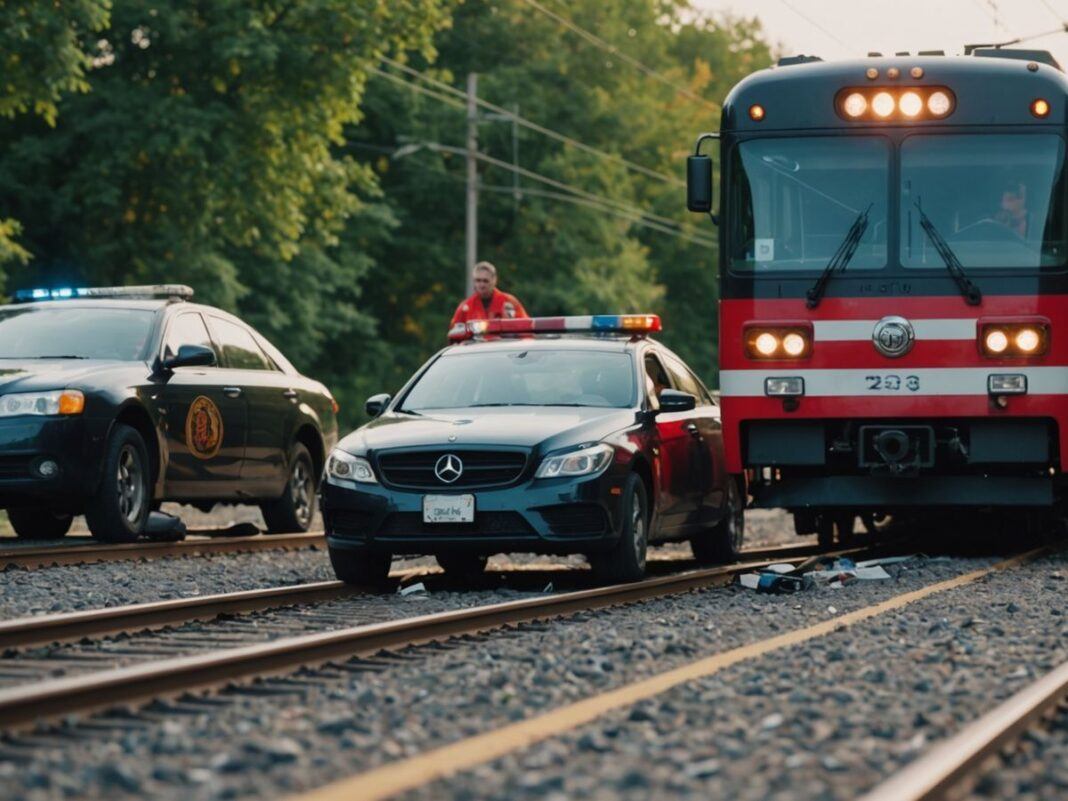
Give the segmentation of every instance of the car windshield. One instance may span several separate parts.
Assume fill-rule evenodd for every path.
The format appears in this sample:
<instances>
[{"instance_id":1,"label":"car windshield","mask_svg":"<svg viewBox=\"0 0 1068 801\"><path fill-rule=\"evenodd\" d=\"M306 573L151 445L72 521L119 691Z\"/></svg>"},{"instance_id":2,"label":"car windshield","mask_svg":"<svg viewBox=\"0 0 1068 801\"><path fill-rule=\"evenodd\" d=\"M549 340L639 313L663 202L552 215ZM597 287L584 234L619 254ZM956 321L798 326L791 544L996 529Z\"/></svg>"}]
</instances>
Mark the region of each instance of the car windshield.
<instances>
[{"instance_id":1,"label":"car windshield","mask_svg":"<svg viewBox=\"0 0 1068 801\"><path fill-rule=\"evenodd\" d=\"M570 406L626 408L635 404L636 386L631 356L617 352L532 348L527 350L488 351L476 350L449 353L436 360L419 379L404 399L402 411L417 412L438 409L509 406Z\"/></svg>"},{"instance_id":2,"label":"car windshield","mask_svg":"<svg viewBox=\"0 0 1068 801\"><path fill-rule=\"evenodd\" d=\"M76 307L8 307L0 309L0 359L62 358L119 360L132 361L141 357L152 328L154 313L149 310Z\"/></svg>"},{"instance_id":3,"label":"car windshield","mask_svg":"<svg viewBox=\"0 0 1068 801\"><path fill-rule=\"evenodd\" d=\"M944 263L921 227L919 209L923 210L965 268L1034 268L1064 265L1066 251L1064 166L1065 152L1064 141L1057 135L972 135L917 135L906 138L901 147L901 259L903 266L915 268L942 268Z\"/></svg>"},{"instance_id":4,"label":"car windshield","mask_svg":"<svg viewBox=\"0 0 1068 801\"><path fill-rule=\"evenodd\" d=\"M731 232L730 261L732 270L746 272L781 271L818 271L825 267L839 249L857 218L867 210L867 226L847 267L848 271L879 269L887 263L887 206L890 153L886 140L880 137L839 136L835 137L775 138L745 141L733 149L730 184L733 227Z\"/></svg>"}]
</instances>

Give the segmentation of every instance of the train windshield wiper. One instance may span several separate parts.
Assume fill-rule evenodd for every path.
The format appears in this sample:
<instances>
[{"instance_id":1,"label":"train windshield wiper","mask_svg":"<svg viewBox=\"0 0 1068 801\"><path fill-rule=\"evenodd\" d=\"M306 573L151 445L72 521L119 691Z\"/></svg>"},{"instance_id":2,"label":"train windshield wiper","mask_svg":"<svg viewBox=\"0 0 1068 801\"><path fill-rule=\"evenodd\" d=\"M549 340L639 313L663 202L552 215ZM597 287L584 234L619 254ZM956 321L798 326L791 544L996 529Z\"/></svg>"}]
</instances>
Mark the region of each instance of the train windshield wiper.
<instances>
[{"instance_id":1,"label":"train windshield wiper","mask_svg":"<svg viewBox=\"0 0 1068 801\"><path fill-rule=\"evenodd\" d=\"M857 215L838 248L815 283L806 293L806 304L808 308L816 308L819 304L828 283L835 272L844 270L853 256L868 226L870 210L873 204L869 206Z\"/></svg>"},{"instance_id":2,"label":"train windshield wiper","mask_svg":"<svg viewBox=\"0 0 1068 801\"><path fill-rule=\"evenodd\" d=\"M915 204L919 214L920 225L931 241L951 276L957 284L962 296L969 305L980 305L982 298L981 291L968 277L964 270L963 266L950 246L923 210L918 200Z\"/></svg>"}]
</instances>

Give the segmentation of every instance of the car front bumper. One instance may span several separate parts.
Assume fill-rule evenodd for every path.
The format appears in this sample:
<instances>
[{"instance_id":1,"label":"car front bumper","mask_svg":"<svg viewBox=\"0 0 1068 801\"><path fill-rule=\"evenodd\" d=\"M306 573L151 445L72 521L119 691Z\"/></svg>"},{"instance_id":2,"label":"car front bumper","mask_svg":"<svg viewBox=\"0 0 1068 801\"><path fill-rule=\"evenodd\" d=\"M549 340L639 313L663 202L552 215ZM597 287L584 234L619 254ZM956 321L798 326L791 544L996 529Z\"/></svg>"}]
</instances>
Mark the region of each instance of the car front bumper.
<instances>
[{"instance_id":1,"label":"car front bumper","mask_svg":"<svg viewBox=\"0 0 1068 801\"><path fill-rule=\"evenodd\" d=\"M459 551L488 554L514 551L553 554L584 553L608 549L618 540L621 523L621 494L626 473L611 469L605 474L591 478L532 480L504 488L476 489L460 492L398 490L378 484L360 484L329 479L322 484L321 505L328 544L334 548L360 548L397 554L433 554ZM475 519L473 523L423 523L423 494L469 494L475 496Z\"/></svg>"},{"instance_id":2,"label":"car front bumper","mask_svg":"<svg viewBox=\"0 0 1068 801\"><path fill-rule=\"evenodd\" d=\"M10 508L45 503L65 504L84 497L99 477L100 449L93 446L87 432L96 426L84 417L22 416L10 418L0 418L0 508ZM42 476L38 469L45 460L58 464L57 474L47 477Z\"/></svg>"}]
</instances>

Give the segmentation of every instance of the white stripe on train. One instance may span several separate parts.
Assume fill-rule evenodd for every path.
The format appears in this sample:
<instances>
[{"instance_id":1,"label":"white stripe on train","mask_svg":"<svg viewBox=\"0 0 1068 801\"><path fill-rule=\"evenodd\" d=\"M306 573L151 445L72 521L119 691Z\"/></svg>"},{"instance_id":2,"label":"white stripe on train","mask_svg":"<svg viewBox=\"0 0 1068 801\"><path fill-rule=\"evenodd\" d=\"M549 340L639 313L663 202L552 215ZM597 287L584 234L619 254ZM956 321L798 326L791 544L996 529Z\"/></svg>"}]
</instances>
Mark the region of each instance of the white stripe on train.
<instances>
[{"instance_id":1,"label":"white stripe on train","mask_svg":"<svg viewBox=\"0 0 1068 801\"><path fill-rule=\"evenodd\" d=\"M915 331L915 340L975 340L977 336L977 318L962 318L960 319L909 319ZM878 320L817 320L813 322L815 341L870 341Z\"/></svg>"},{"instance_id":2,"label":"white stripe on train","mask_svg":"<svg viewBox=\"0 0 1068 801\"><path fill-rule=\"evenodd\" d=\"M881 397L947 395L986 395L988 376L997 373L1023 374L1027 376L1029 395L1068 395L1068 366L1024 367L996 366L969 368L896 368L890 365L877 368L858 369L738 370L724 370L720 372L720 392L723 397L764 397L764 378L771 377L800 376L805 380L805 397L835 397L848 396Z\"/></svg>"}]
</instances>

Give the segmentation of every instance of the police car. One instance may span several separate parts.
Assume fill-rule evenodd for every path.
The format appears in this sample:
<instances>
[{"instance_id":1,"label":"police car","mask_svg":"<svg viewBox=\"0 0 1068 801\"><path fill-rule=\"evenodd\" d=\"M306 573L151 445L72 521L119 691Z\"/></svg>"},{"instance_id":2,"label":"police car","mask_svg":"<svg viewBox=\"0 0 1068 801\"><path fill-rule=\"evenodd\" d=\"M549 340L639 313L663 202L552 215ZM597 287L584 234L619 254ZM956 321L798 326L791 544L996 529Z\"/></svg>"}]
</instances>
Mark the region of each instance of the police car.
<instances>
[{"instance_id":1,"label":"police car","mask_svg":"<svg viewBox=\"0 0 1068 801\"><path fill-rule=\"evenodd\" d=\"M241 320L219 309L191 303L192 289L181 284L144 287L42 289L18 291L13 305L0 306L0 500L18 537L45 538L65 535L75 514L84 513L94 538L111 542L130 542L143 533L151 509L161 501L181 501L207 509L219 502L259 503L270 532L307 531L315 510L317 481L325 458L337 439L336 404L325 386L301 375L272 344Z\"/></svg>"},{"instance_id":2,"label":"police car","mask_svg":"<svg viewBox=\"0 0 1068 801\"><path fill-rule=\"evenodd\" d=\"M330 557L337 576L345 582L367 585L387 576L393 554L433 554L445 571L465 575L481 572L489 554L513 551L585 555L604 581L636 580L644 574L649 543L688 539L699 561L729 561L742 545L744 489L725 470L718 408L705 386L677 356L647 335L662 329L657 315L607 315L603 316L474 321L458 325L450 335L458 342L440 352L422 367L396 397L376 395L366 402L373 421L343 438L328 459L321 499Z\"/></svg>"}]
</instances>

